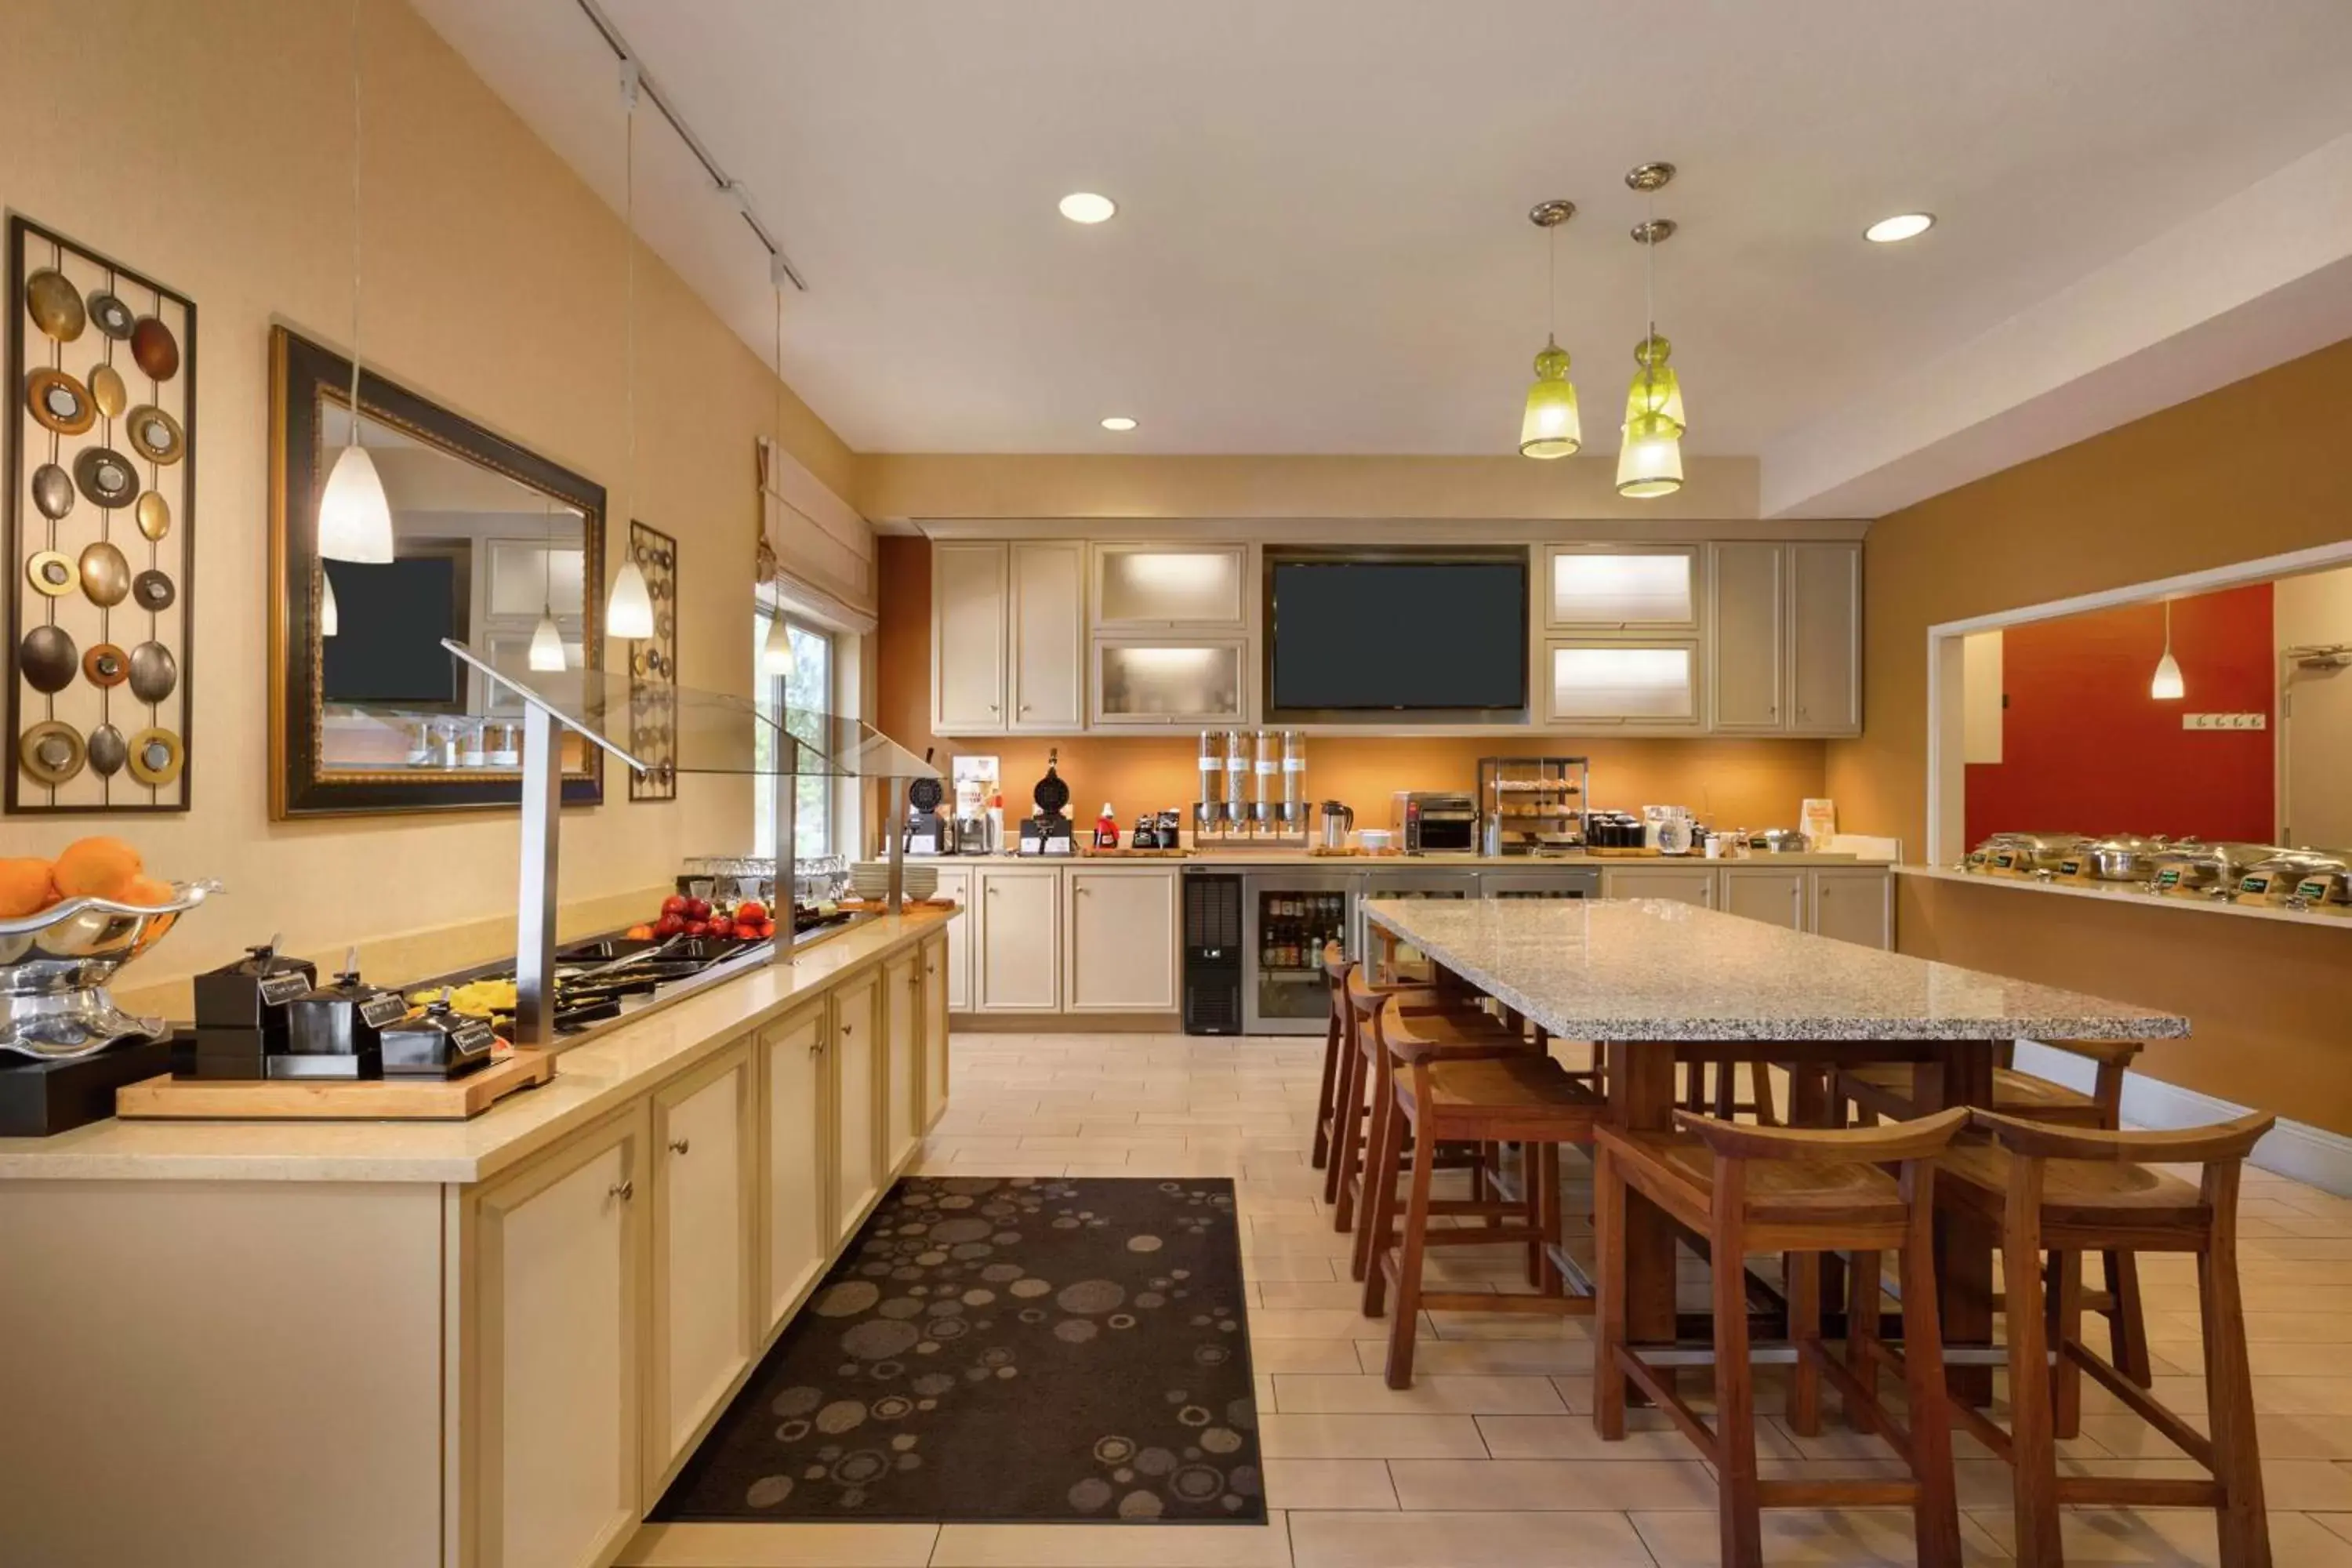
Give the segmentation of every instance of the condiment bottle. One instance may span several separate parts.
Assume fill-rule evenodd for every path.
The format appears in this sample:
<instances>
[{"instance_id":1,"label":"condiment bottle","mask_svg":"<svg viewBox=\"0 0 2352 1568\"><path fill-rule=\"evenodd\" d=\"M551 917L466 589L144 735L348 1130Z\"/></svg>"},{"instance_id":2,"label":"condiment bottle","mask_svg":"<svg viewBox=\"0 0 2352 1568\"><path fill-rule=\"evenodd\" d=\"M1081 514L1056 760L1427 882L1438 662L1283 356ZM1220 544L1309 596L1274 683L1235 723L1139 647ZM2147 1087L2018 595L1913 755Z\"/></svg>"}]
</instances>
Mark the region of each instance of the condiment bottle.
<instances>
[{"instance_id":1,"label":"condiment bottle","mask_svg":"<svg viewBox=\"0 0 2352 1568\"><path fill-rule=\"evenodd\" d=\"M1116 848L1118 845L1118 828L1113 811L1112 804L1107 801L1103 805L1095 828L1094 845L1096 848L1108 849Z\"/></svg>"}]
</instances>

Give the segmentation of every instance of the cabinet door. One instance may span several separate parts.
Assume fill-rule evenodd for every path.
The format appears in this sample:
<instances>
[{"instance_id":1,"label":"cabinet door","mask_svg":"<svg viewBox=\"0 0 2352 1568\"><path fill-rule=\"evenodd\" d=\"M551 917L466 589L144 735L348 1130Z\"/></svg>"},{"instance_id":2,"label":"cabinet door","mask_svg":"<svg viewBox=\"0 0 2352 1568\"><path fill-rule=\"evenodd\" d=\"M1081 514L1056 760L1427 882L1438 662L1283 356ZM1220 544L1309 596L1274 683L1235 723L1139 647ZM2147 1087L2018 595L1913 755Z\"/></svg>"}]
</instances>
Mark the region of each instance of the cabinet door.
<instances>
[{"instance_id":1,"label":"cabinet door","mask_svg":"<svg viewBox=\"0 0 2352 1568\"><path fill-rule=\"evenodd\" d=\"M1696 639L1667 641L1605 642L1555 640L1546 644L1546 720L1554 724L1601 724L1654 729L1696 729L1699 718Z\"/></svg>"},{"instance_id":2,"label":"cabinet door","mask_svg":"<svg viewBox=\"0 0 2352 1568\"><path fill-rule=\"evenodd\" d=\"M829 1096L834 1114L835 1189L835 1241L847 1240L880 1189L878 1105L881 1017L878 972L870 970L841 986L835 994Z\"/></svg>"},{"instance_id":3,"label":"cabinet door","mask_svg":"<svg viewBox=\"0 0 2352 1568\"><path fill-rule=\"evenodd\" d=\"M1721 731L1772 731L1781 730L1784 662L1783 579L1784 548L1774 542L1738 542L1716 545L1713 550L1713 619L1708 658L1713 728Z\"/></svg>"},{"instance_id":4,"label":"cabinet door","mask_svg":"<svg viewBox=\"0 0 2352 1568\"><path fill-rule=\"evenodd\" d=\"M919 955L909 952L884 963L882 988L887 1047L884 1079L885 1111L883 1121L886 1172L895 1172L915 1149L922 1129L923 1067L921 1057L922 1004Z\"/></svg>"},{"instance_id":5,"label":"cabinet door","mask_svg":"<svg viewBox=\"0 0 2352 1568\"><path fill-rule=\"evenodd\" d=\"M1719 907L1726 912L1801 931L1806 929L1807 872L1795 868L1726 868L1721 871L1722 890Z\"/></svg>"},{"instance_id":6,"label":"cabinet door","mask_svg":"<svg viewBox=\"0 0 2352 1568\"><path fill-rule=\"evenodd\" d=\"M1667 900L1713 909L1717 899L1715 868L1704 866L1653 867L1610 867L1603 870L1603 895L1610 898Z\"/></svg>"},{"instance_id":7,"label":"cabinet door","mask_svg":"<svg viewBox=\"0 0 2352 1568\"><path fill-rule=\"evenodd\" d=\"M1180 643L1097 639L1094 646L1092 717L1097 725L1110 726L1233 723L1244 721L1246 702L1246 641L1236 638Z\"/></svg>"},{"instance_id":8,"label":"cabinet door","mask_svg":"<svg viewBox=\"0 0 2352 1568\"><path fill-rule=\"evenodd\" d=\"M1241 628L1245 626L1248 549L1244 544L1199 546L1099 545L1096 547L1095 624L1098 629Z\"/></svg>"},{"instance_id":9,"label":"cabinet door","mask_svg":"<svg viewBox=\"0 0 2352 1568\"><path fill-rule=\"evenodd\" d=\"M1822 868L1813 872L1811 930L1818 934L1887 951L1894 946L1891 872L1876 868Z\"/></svg>"},{"instance_id":10,"label":"cabinet door","mask_svg":"<svg viewBox=\"0 0 2352 1568\"><path fill-rule=\"evenodd\" d=\"M1546 550L1544 622L1549 629L1591 632L1606 629L1643 633L1697 630L1700 601L1700 553L1696 545L1624 546L1552 546Z\"/></svg>"},{"instance_id":11,"label":"cabinet door","mask_svg":"<svg viewBox=\"0 0 2352 1568\"><path fill-rule=\"evenodd\" d=\"M1860 545L1832 542L1795 544L1790 547L1791 590L1791 729L1807 733L1858 733L1860 729L1859 658L1860 612Z\"/></svg>"},{"instance_id":12,"label":"cabinet door","mask_svg":"<svg viewBox=\"0 0 2352 1568\"><path fill-rule=\"evenodd\" d=\"M1171 1012L1177 1009L1177 874L1171 870L1087 870L1074 867L1065 871L1064 1006L1071 1012Z\"/></svg>"},{"instance_id":13,"label":"cabinet door","mask_svg":"<svg viewBox=\"0 0 2352 1568\"><path fill-rule=\"evenodd\" d=\"M1011 730L1068 733L1082 729L1084 714L1085 631L1083 607L1084 546L1076 543L1015 543L1010 551Z\"/></svg>"},{"instance_id":14,"label":"cabinet door","mask_svg":"<svg viewBox=\"0 0 2352 1568\"><path fill-rule=\"evenodd\" d=\"M1006 641L1008 598L1006 547L1001 543L937 543L932 546L933 646L931 649L934 731L946 734L1000 732L1006 727Z\"/></svg>"},{"instance_id":15,"label":"cabinet door","mask_svg":"<svg viewBox=\"0 0 2352 1568\"><path fill-rule=\"evenodd\" d=\"M820 1274L830 1253L832 1208L828 1176L832 1156L825 1090L827 1016L822 1002L772 1025L759 1037L764 1058L765 1188L762 1207L765 1255L765 1297L761 1326L763 1331L777 1326Z\"/></svg>"},{"instance_id":16,"label":"cabinet door","mask_svg":"<svg viewBox=\"0 0 2352 1568\"><path fill-rule=\"evenodd\" d=\"M982 868L974 876L982 911L975 935L976 1007L982 1012L1057 1012L1060 1007L1060 871L1055 868Z\"/></svg>"},{"instance_id":17,"label":"cabinet door","mask_svg":"<svg viewBox=\"0 0 2352 1568\"><path fill-rule=\"evenodd\" d=\"M570 1568L608 1561L640 1518L639 1305L645 1269L645 1214L652 1203L646 1154L647 1121L642 1105L498 1180L476 1195L475 1394L476 1490L481 1500L474 1560L483 1568Z\"/></svg>"},{"instance_id":18,"label":"cabinet door","mask_svg":"<svg viewBox=\"0 0 2352 1568\"><path fill-rule=\"evenodd\" d=\"M749 1043L730 1047L709 1063L663 1086L652 1096L653 1158L656 1200L653 1208L653 1320L647 1496L667 1480L736 1378L748 1366L753 1348L751 1287L753 1192L751 1157L757 1145Z\"/></svg>"},{"instance_id":19,"label":"cabinet door","mask_svg":"<svg viewBox=\"0 0 2352 1568\"><path fill-rule=\"evenodd\" d=\"M948 934L929 939L922 947L923 1039L924 1083L922 1125L926 1129L936 1123L947 1106L950 1089L949 967L952 943Z\"/></svg>"},{"instance_id":20,"label":"cabinet door","mask_svg":"<svg viewBox=\"0 0 2352 1568\"><path fill-rule=\"evenodd\" d=\"M941 939L945 949L938 960L943 971L945 1006L956 1014L973 1010L974 935L981 924L973 870L960 867L941 867L940 872L939 895L955 900L961 911L951 919Z\"/></svg>"}]
</instances>

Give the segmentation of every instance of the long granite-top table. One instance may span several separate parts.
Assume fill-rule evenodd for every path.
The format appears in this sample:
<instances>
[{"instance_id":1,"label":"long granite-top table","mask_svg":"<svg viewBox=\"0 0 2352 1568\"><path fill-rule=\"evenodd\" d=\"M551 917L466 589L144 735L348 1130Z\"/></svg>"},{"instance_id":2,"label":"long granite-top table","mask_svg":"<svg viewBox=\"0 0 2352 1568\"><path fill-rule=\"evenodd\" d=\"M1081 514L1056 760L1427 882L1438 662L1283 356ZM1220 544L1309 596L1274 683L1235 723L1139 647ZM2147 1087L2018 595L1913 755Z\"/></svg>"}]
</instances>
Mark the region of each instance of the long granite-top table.
<instances>
[{"instance_id":1,"label":"long granite-top table","mask_svg":"<svg viewBox=\"0 0 2352 1568\"><path fill-rule=\"evenodd\" d=\"M1631 1130L1671 1127L1677 1058L1833 1065L1890 1060L1913 1062L1920 1108L1990 1104L1995 1061L2003 1047L2021 1039L2186 1037L2189 1019L2081 994L1902 955L1676 902L1646 900L1375 900L1364 905L1370 921L1427 956L1435 966L1560 1038L1606 1044L1611 1119ZM1675 1338L1675 1228L1663 1213L1634 1196L1627 1214L1628 1330L1638 1342ZM1993 1237L1978 1227L1938 1220L1938 1266L1946 1341L1956 1345L1990 1342ZM1955 1384L1981 1398L1990 1384L1982 1368L1953 1368Z\"/></svg>"}]
</instances>

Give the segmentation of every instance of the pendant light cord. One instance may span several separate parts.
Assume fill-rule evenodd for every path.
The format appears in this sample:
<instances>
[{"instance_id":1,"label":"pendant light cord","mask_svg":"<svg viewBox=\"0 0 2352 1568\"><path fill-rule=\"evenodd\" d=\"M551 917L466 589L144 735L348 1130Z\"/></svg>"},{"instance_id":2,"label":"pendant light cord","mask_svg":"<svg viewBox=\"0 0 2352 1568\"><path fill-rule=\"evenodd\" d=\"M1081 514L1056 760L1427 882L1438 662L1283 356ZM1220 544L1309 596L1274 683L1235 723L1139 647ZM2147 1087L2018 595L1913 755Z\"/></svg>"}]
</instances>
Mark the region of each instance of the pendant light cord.
<instances>
[{"instance_id":1,"label":"pendant light cord","mask_svg":"<svg viewBox=\"0 0 2352 1568\"><path fill-rule=\"evenodd\" d=\"M625 132L625 225L626 232L625 348L625 403L626 427L626 461L624 493L624 520L634 516L634 492L637 458L635 414L635 285L636 238L634 222L634 126L638 96L637 68L633 60L624 63Z\"/></svg>"},{"instance_id":2,"label":"pendant light cord","mask_svg":"<svg viewBox=\"0 0 2352 1568\"><path fill-rule=\"evenodd\" d=\"M1655 408L1654 294L1654 258L1657 237L1654 213L1654 188L1645 194L1645 333L1643 356L1643 377L1645 405Z\"/></svg>"},{"instance_id":3,"label":"pendant light cord","mask_svg":"<svg viewBox=\"0 0 2352 1568\"><path fill-rule=\"evenodd\" d=\"M352 0L350 22L352 137L351 211L352 215L352 310L350 410L352 424L350 446L362 445L360 387L361 371L360 347L362 263L361 214L362 206L362 48L361 27L362 0Z\"/></svg>"},{"instance_id":4,"label":"pendant light cord","mask_svg":"<svg viewBox=\"0 0 2352 1568\"><path fill-rule=\"evenodd\" d=\"M1553 224L1548 229L1548 342L1556 343L1557 318L1557 235L1559 225Z\"/></svg>"}]
</instances>

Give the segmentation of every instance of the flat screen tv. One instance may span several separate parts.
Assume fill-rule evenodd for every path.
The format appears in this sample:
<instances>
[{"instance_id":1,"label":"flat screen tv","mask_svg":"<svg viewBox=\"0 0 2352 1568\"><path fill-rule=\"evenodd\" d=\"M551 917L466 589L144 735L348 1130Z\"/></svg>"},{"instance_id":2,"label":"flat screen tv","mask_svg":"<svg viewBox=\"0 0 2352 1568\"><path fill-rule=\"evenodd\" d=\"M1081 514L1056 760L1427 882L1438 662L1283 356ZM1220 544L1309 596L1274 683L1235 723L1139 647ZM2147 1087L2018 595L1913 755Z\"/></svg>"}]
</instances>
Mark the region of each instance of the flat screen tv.
<instances>
[{"instance_id":1,"label":"flat screen tv","mask_svg":"<svg viewBox=\"0 0 2352 1568\"><path fill-rule=\"evenodd\" d=\"M449 555L425 555L373 565L337 561L327 563L338 609L338 635L323 639L322 697L328 702L448 704L459 697L455 664L440 639L460 636L458 601L461 591L457 561Z\"/></svg>"},{"instance_id":2,"label":"flat screen tv","mask_svg":"<svg viewBox=\"0 0 2352 1568\"><path fill-rule=\"evenodd\" d=\"M1522 709L1526 706L1528 651L1527 566L1524 559L1276 562L1272 572L1270 707L1277 710L1493 710Z\"/></svg>"}]
</instances>

